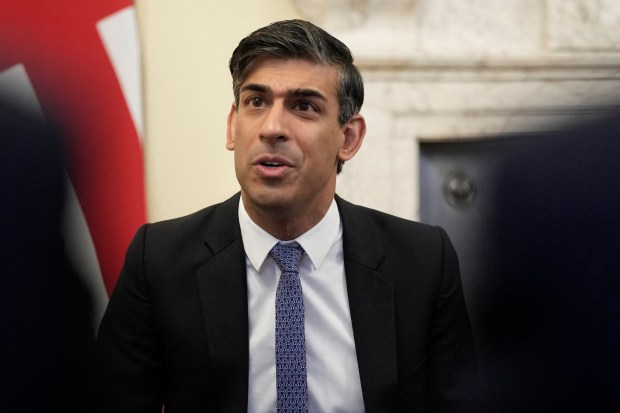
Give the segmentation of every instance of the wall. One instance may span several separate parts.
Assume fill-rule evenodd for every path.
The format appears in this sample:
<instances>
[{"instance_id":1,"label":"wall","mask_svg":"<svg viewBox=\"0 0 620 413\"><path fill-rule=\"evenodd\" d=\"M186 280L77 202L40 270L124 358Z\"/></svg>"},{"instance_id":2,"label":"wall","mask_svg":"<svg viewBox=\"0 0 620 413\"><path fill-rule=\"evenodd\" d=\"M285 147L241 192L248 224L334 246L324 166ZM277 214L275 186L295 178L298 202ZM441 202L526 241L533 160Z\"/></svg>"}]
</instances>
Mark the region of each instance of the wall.
<instances>
[{"instance_id":1,"label":"wall","mask_svg":"<svg viewBox=\"0 0 620 413\"><path fill-rule=\"evenodd\" d=\"M504 137L512 134L556 128L568 121L587 118L620 107L620 3L614 0L417 0L293 0L304 16L319 24L349 45L365 78L366 100L363 111L369 126L364 146L339 179L338 192L347 199L407 218L419 219L419 147L421 142Z\"/></svg>"},{"instance_id":2,"label":"wall","mask_svg":"<svg viewBox=\"0 0 620 413\"><path fill-rule=\"evenodd\" d=\"M137 0L144 43L145 76L147 186L151 220L184 214L221 200L237 190L230 153L224 149L225 120L232 98L227 62L236 43L253 29L281 18L303 17L320 25L350 46L365 78L367 100L362 111L370 126L362 150L346 167L338 182L338 192L349 200L409 218L419 218L418 154L420 141L455 140L500 136L554 127L570 118L586 117L618 106L620 79L620 6L616 0L323 0L271 0L218 3L216 7L197 0L183 2L181 7L170 1Z\"/></svg>"},{"instance_id":3,"label":"wall","mask_svg":"<svg viewBox=\"0 0 620 413\"><path fill-rule=\"evenodd\" d=\"M226 118L233 99L228 63L231 54L240 39L255 29L276 20L299 17L294 4L287 0L245 0L230 2L215 2L199 0L167 1L163 0L136 0L143 50L145 120L145 137L144 142L149 220L154 221L186 214L226 198L239 190L234 174L232 154L225 149Z\"/></svg>"}]
</instances>

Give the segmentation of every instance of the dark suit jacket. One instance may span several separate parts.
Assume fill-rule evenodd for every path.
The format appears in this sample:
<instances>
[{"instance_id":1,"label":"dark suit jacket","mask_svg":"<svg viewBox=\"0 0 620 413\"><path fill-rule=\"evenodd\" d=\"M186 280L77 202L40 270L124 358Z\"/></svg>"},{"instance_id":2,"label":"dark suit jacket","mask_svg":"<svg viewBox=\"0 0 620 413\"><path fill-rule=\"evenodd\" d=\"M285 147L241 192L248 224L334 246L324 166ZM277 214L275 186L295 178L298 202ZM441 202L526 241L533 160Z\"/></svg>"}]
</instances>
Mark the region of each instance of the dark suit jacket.
<instances>
[{"instance_id":1,"label":"dark suit jacket","mask_svg":"<svg viewBox=\"0 0 620 413\"><path fill-rule=\"evenodd\" d=\"M237 216L238 194L225 202L181 218L143 226L137 233L128 251L125 264L100 328L99 343L109 380L106 384L110 411L159 412L163 402L167 412L247 412L249 346L245 255ZM456 254L445 232L439 228L409 221L351 204L336 197L343 224L343 242L348 296L366 412L445 411L465 411L469 388L473 348L469 321L464 301Z\"/></svg>"}]
</instances>

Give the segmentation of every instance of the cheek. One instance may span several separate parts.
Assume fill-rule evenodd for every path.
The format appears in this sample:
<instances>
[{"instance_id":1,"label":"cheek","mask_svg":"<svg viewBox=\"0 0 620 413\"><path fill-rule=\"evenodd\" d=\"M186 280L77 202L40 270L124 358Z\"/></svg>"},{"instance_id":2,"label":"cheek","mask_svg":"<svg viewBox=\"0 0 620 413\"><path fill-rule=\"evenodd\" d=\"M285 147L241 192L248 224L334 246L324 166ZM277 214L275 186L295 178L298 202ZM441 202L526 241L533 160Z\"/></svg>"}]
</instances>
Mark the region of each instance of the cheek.
<instances>
[{"instance_id":1,"label":"cheek","mask_svg":"<svg viewBox=\"0 0 620 413\"><path fill-rule=\"evenodd\" d=\"M242 127L238 125L235 131L234 143L235 149L235 155L242 153L247 153L248 149L249 141L247 133L246 128Z\"/></svg>"},{"instance_id":2,"label":"cheek","mask_svg":"<svg viewBox=\"0 0 620 413\"><path fill-rule=\"evenodd\" d=\"M323 156L328 159L332 159L338 156L339 151L344 141L344 136L336 131L332 131L323 141L321 147L317 149L323 152Z\"/></svg>"},{"instance_id":3,"label":"cheek","mask_svg":"<svg viewBox=\"0 0 620 413\"><path fill-rule=\"evenodd\" d=\"M322 144L316 144L309 148L302 148L307 160L309 161L323 170L329 170L336 160L338 156L338 146L332 141L322 141Z\"/></svg>"},{"instance_id":4,"label":"cheek","mask_svg":"<svg viewBox=\"0 0 620 413\"><path fill-rule=\"evenodd\" d=\"M236 139L235 144L235 148L233 152L234 162L237 169L244 167L247 163L247 155L248 151L247 149L247 145L245 145L243 140Z\"/></svg>"}]
</instances>

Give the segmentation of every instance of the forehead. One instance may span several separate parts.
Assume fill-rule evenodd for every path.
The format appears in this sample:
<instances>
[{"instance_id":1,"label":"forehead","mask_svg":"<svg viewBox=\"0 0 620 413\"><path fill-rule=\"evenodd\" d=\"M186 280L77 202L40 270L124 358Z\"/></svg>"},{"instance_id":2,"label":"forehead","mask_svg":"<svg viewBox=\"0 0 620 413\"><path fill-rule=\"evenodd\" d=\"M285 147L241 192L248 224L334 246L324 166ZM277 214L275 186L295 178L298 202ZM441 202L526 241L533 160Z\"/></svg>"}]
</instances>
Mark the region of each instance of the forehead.
<instances>
[{"instance_id":1,"label":"forehead","mask_svg":"<svg viewBox=\"0 0 620 413\"><path fill-rule=\"evenodd\" d=\"M247 84L256 84L264 86L275 92L280 91L284 92L299 89L313 89L328 97L336 98L339 81L339 69L337 66L311 62L304 59L296 59L262 58L254 63L250 71L241 85L241 91Z\"/></svg>"}]
</instances>

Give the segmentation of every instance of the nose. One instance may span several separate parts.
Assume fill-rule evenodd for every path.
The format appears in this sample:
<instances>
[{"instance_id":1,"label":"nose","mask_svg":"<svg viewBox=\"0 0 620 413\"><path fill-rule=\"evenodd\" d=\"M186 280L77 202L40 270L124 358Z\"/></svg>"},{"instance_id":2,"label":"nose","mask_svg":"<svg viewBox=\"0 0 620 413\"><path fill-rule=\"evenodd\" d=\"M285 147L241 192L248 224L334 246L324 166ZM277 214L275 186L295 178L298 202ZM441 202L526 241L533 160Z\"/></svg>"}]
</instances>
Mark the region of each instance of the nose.
<instances>
[{"instance_id":1,"label":"nose","mask_svg":"<svg viewBox=\"0 0 620 413\"><path fill-rule=\"evenodd\" d=\"M287 129L287 124L286 111L283 104L278 103L274 103L265 114L264 117L259 134L261 139L268 142L273 143L277 141L286 140L288 136Z\"/></svg>"}]
</instances>

